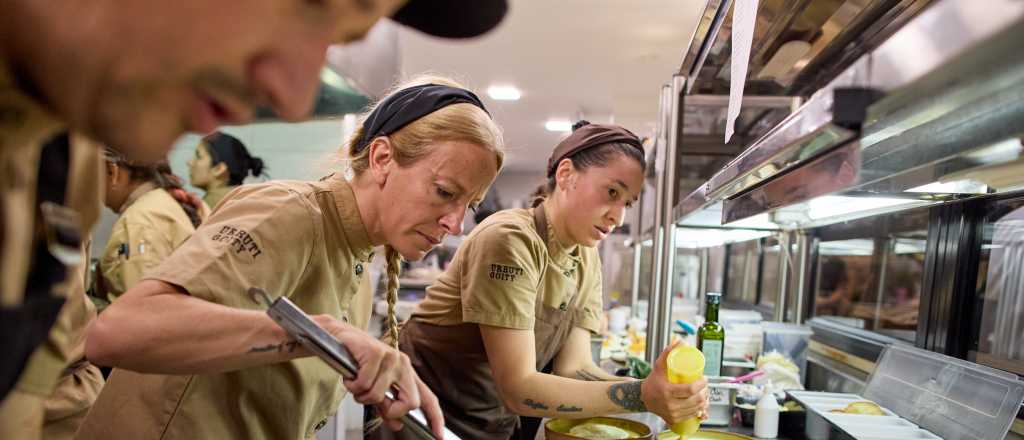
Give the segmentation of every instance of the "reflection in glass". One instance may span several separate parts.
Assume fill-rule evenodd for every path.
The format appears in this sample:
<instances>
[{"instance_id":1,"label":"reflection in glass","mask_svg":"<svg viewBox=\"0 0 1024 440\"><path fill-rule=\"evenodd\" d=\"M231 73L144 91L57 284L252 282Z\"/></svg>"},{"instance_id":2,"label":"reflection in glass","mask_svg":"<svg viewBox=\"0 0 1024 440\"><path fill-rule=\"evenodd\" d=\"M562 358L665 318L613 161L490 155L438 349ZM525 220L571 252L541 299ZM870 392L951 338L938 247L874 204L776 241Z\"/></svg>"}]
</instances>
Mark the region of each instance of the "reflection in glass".
<instances>
[{"instance_id":1,"label":"reflection in glass","mask_svg":"<svg viewBox=\"0 0 1024 440\"><path fill-rule=\"evenodd\" d=\"M774 306L779 296L780 283L779 276L780 272L781 248L777 239L773 238L765 238L763 245L763 252L760 283L761 287L759 305Z\"/></svg>"},{"instance_id":2,"label":"reflection in glass","mask_svg":"<svg viewBox=\"0 0 1024 440\"><path fill-rule=\"evenodd\" d=\"M814 302L814 316L850 317L842 321L857 328L866 328L864 320L852 317L854 305L868 296L867 283L865 282L871 275L870 265L873 252L873 243L868 240L866 244L861 240L849 240L837 242L822 242L818 270L818 287Z\"/></svg>"},{"instance_id":3,"label":"reflection in glass","mask_svg":"<svg viewBox=\"0 0 1024 440\"><path fill-rule=\"evenodd\" d=\"M653 246L648 243L644 243L641 247L640 280L638 288L638 300L639 304L634 309L634 314L646 320L646 308L641 305L648 304L651 298L651 280L653 268Z\"/></svg>"},{"instance_id":4,"label":"reflection in glass","mask_svg":"<svg viewBox=\"0 0 1024 440\"><path fill-rule=\"evenodd\" d=\"M701 293L714 292L722 293L724 288L723 281L723 276L725 269L725 246L716 246L708 249L708 265L706 273L706 279L705 283L706 291Z\"/></svg>"},{"instance_id":5,"label":"reflection in glass","mask_svg":"<svg viewBox=\"0 0 1024 440\"><path fill-rule=\"evenodd\" d=\"M698 249L684 248L677 248L674 263L673 298L686 298L697 299L699 294L700 278L701 271L700 268L701 261Z\"/></svg>"},{"instance_id":6,"label":"reflection in glass","mask_svg":"<svg viewBox=\"0 0 1024 440\"><path fill-rule=\"evenodd\" d=\"M602 263L602 275L604 294L604 304L606 309L620 305L635 306L631 303L632 297L634 262L634 247L626 245L623 239L618 236L612 236L600 243Z\"/></svg>"},{"instance_id":7,"label":"reflection in glass","mask_svg":"<svg viewBox=\"0 0 1024 440\"><path fill-rule=\"evenodd\" d=\"M1024 368L1019 361L1024 360L1024 273L1024 202L1016 200L995 204L988 214L983 229L983 240L978 279L978 295L981 305L981 317L977 345L978 361L1024 374Z\"/></svg>"},{"instance_id":8,"label":"reflection in glass","mask_svg":"<svg viewBox=\"0 0 1024 440\"><path fill-rule=\"evenodd\" d=\"M744 303L753 304L756 299L756 286L758 263L758 240L730 244L727 248L728 254L725 300L734 302L738 301Z\"/></svg>"},{"instance_id":9,"label":"reflection in glass","mask_svg":"<svg viewBox=\"0 0 1024 440\"><path fill-rule=\"evenodd\" d=\"M817 284L813 312L814 316L826 316L850 326L867 329L909 341L915 338L919 312L921 288L923 283L926 229L926 225L920 230L867 238L822 242L819 250L820 254L817 270Z\"/></svg>"}]
</instances>

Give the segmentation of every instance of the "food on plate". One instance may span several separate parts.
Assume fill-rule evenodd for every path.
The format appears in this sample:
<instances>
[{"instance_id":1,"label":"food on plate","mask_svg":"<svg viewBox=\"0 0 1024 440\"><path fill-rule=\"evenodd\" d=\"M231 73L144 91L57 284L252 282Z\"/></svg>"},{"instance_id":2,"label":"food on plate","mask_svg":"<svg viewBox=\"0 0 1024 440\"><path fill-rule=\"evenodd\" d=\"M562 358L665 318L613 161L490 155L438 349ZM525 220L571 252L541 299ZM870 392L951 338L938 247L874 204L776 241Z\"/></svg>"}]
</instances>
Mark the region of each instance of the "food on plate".
<instances>
[{"instance_id":1,"label":"food on plate","mask_svg":"<svg viewBox=\"0 0 1024 440\"><path fill-rule=\"evenodd\" d=\"M779 410L784 411L804 411L804 409L798 402L794 401L786 401Z\"/></svg>"},{"instance_id":2,"label":"food on plate","mask_svg":"<svg viewBox=\"0 0 1024 440\"><path fill-rule=\"evenodd\" d=\"M575 436L593 440L607 440L624 439L639 438L640 434L618 427L596 421L588 421L575 426L569 430L569 434Z\"/></svg>"},{"instance_id":3,"label":"food on plate","mask_svg":"<svg viewBox=\"0 0 1024 440\"><path fill-rule=\"evenodd\" d=\"M848 404L845 408L831 410L831 412L838 413L865 415L885 415L881 408L875 403L868 401L859 401Z\"/></svg>"},{"instance_id":4,"label":"food on plate","mask_svg":"<svg viewBox=\"0 0 1024 440\"><path fill-rule=\"evenodd\" d=\"M680 436L672 431L668 430L662 432L657 435L657 440L679 440Z\"/></svg>"}]
</instances>

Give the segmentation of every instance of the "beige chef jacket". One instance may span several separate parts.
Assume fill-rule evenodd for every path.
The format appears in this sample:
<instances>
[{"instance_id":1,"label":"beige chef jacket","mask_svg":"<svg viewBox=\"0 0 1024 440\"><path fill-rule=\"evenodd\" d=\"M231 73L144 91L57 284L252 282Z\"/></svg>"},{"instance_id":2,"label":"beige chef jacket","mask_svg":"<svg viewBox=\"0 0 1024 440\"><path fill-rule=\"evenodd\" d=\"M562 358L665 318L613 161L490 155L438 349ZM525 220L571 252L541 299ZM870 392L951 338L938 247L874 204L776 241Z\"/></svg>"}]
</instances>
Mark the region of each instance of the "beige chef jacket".
<instances>
[{"instance_id":1,"label":"beige chef jacket","mask_svg":"<svg viewBox=\"0 0 1024 440\"><path fill-rule=\"evenodd\" d=\"M221 200L225 198L225 196L239 186L223 186L221 187L212 188L203 195L203 200L210 209L214 209Z\"/></svg>"},{"instance_id":2,"label":"beige chef jacket","mask_svg":"<svg viewBox=\"0 0 1024 440\"><path fill-rule=\"evenodd\" d=\"M187 240L196 229L180 204L166 190L158 188L151 182L140 186L129 195L113 228L100 262L100 272L103 279L99 284L102 293L111 302L140 281L145 273L167 259L175 249Z\"/></svg>"},{"instance_id":3,"label":"beige chef jacket","mask_svg":"<svg viewBox=\"0 0 1024 440\"><path fill-rule=\"evenodd\" d=\"M196 298L246 310L264 308L246 294L249 287L260 286L273 295L285 295L309 314L328 314L365 329L370 313L370 298L356 298L362 283L366 283L372 249L350 185L338 176L318 182L273 182L243 186L229 195L191 237L147 277L181 286ZM318 358L311 357L219 374L199 375L154 375L115 369L79 434L79 439L166 439L309 439L336 411L345 392L339 375ZM368 296L370 290L364 288L359 295Z\"/></svg>"},{"instance_id":4,"label":"beige chef jacket","mask_svg":"<svg viewBox=\"0 0 1024 440\"><path fill-rule=\"evenodd\" d=\"M599 332L602 307L601 264L596 247L565 246L555 238L553 228L548 228L549 239L547 247L536 230L530 209L511 209L495 213L475 228L460 246L452 263L431 287L411 318L435 325L454 325L467 322L514 329L532 330L534 326L537 300L542 300L546 305L566 311L571 310L578 326L595 333Z\"/></svg>"},{"instance_id":5,"label":"beige chef jacket","mask_svg":"<svg viewBox=\"0 0 1024 440\"><path fill-rule=\"evenodd\" d=\"M46 340L31 356L17 384L0 405L0 439L69 438L95 398L103 382L98 370L83 359L85 330L95 317L95 308L85 295L85 266L68 267L67 280L54 287L53 294L67 297ZM0 245L0 305L20 305L24 293L36 239L36 194L40 155L44 144L67 129L62 121L43 107L35 98L24 93L15 82L4 60L0 59L0 224L3 228ZM86 238L99 216L103 191L103 163L99 146L84 136L72 134L69 139L70 159L64 205L78 213L78 230ZM82 245L82 261L88 261L88 242Z\"/></svg>"}]
</instances>

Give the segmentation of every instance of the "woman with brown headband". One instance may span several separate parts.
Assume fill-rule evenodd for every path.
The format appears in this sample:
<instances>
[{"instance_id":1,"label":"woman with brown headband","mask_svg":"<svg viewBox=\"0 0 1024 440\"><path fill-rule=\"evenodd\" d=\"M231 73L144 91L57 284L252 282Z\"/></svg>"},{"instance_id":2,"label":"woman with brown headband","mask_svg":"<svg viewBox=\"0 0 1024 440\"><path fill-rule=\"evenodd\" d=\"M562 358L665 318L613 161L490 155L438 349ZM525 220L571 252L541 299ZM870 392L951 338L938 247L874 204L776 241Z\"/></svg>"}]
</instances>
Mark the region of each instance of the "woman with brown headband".
<instances>
[{"instance_id":1,"label":"woman with brown headband","mask_svg":"<svg viewBox=\"0 0 1024 440\"><path fill-rule=\"evenodd\" d=\"M119 214L100 260L96 281L96 289L101 299L111 302L141 280L144 272L158 265L171 254L173 250L188 239L208 213L208 209L203 201L183 189L181 179L174 174L166 160L155 164L141 164L130 161L114 150L106 149L106 189L104 203L111 210Z\"/></svg>"},{"instance_id":2,"label":"woman with brown headband","mask_svg":"<svg viewBox=\"0 0 1024 440\"><path fill-rule=\"evenodd\" d=\"M427 77L396 89L373 108L348 143L352 179L338 173L315 182L277 181L243 186L229 194L189 240L104 312L90 330L86 345L87 357L96 363L117 366L77 436L81 439L288 439L311 438L338 409L347 388L359 403L376 405L391 429L400 429L400 417L421 406L435 435L442 436L443 419L435 396L418 378L407 357L366 333L371 301L366 270L375 246L385 246L394 279L400 258L419 260L448 234L460 234L465 212L481 200L503 163L501 133L477 97L451 81ZM359 368L355 380L343 380L336 371L291 340L247 292L252 287L260 287L274 297L287 297L349 348ZM385 392L395 385L400 389L394 400L385 400Z\"/></svg>"},{"instance_id":3,"label":"woman with brown headband","mask_svg":"<svg viewBox=\"0 0 1024 440\"><path fill-rule=\"evenodd\" d=\"M556 146L548 162L546 194L532 209L513 209L497 212L479 224L461 244L453 261L433 285L400 334L400 349L411 357L414 368L440 399L448 428L464 438L509 439L516 435L518 416L578 418L616 413L651 411L673 424L702 412L706 404L706 381L683 386L669 383L665 369L666 350L658 360L650 377L640 382L604 373L591 359L590 336L599 330L602 308L601 263L595 246L622 223L625 210L639 197L645 169L644 153L639 138L620 126L579 123L569 137Z\"/></svg>"}]
</instances>

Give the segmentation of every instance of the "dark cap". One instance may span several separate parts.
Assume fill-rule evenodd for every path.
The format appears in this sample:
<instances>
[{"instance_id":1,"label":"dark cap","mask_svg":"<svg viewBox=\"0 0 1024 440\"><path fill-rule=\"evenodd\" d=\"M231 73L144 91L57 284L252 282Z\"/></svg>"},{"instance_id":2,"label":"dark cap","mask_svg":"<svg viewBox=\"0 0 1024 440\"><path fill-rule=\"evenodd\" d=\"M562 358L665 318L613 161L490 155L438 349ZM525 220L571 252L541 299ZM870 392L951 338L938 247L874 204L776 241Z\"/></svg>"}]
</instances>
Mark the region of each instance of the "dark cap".
<instances>
[{"instance_id":1,"label":"dark cap","mask_svg":"<svg viewBox=\"0 0 1024 440\"><path fill-rule=\"evenodd\" d=\"M467 38L481 35L497 26L507 13L507 0L410 0L390 18L395 21L430 35L446 38Z\"/></svg>"},{"instance_id":2,"label":"dark cap","mask_svg":"<svg viewBox=\"0 0 1024 440\"><path fill-rule=\"evenodd\" d=\"M582 121L576 124L572 133L557 145L548 161L547 177L553 176L558 165L561 160L570 157L580 151L610 143L620 143L633 146L643 153L643 147L639 138L627 129L615 125L593 124Z\"/></svg>"}]
</instances>

